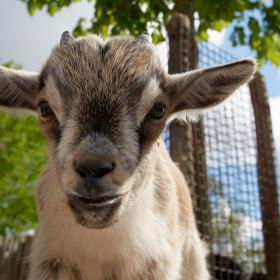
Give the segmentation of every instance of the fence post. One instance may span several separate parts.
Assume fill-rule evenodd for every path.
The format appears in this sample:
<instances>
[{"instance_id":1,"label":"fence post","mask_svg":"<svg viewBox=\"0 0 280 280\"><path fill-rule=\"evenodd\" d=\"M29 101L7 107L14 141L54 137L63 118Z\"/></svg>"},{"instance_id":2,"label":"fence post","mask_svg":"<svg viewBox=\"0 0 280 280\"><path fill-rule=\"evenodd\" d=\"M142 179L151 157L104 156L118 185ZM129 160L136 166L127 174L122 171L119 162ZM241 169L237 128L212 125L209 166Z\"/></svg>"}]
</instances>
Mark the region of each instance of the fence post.
<instances>
[{"instance_id":1,"label":"fence post","mask_svg":"<svg viewBox=\"0 0 280 280\"><path fill-rule=\"evenodd\" d=\"M202 118L197 124L192 124L193 140L193 146L194 160L195 182L194 186L195 196L195 210L197 221L197 225L199 230L203 237L207 242L211 242L211 231L212 227L211 216L211 211L209 202L208 185L207 175L206 156L205 144L204 123Z\"/></svg>"},{"instance_id":2,"label":"fence post","mask_svg":"<svg viewBox=\"0 0 280 280\"><path fill-rule=\"evenodd\" d=\"M183 72L191 69L189 58L189 37L190 23L188 17L182 14L174 14L168 24L167 29L169 40L169 56L168 67L171 74ZM192 129L191 125L180 121L177 121L170 126L170 146L171 148L170 152L174 161L178 163L180 168L184 174L191 191L193 191L194 185L193 155L192 134Z\"/></svg>"},{"instance_id":3,"label":"fence post","mask_svg":"<svg viewBox=\"0 0 280 280\"><path fill-rule=\"evenodd\" d=\"M170 139L171 155L174 161L178 163L180 168L184 174L192 195L194 204L194 208L197 220L197 224L200 232L206 241L210 241L210 231L209 220L210 210L208 196L205 151L203 122L202 120L198 123L193 125L178 121L172 124L170 128ZM175 13L170 20L167 26L167 30L169 39L169 73L173 74L195 69L197 60L197 52L194 35L193 22L189 20L189 17L183 14Z\"/></svg>"},{"instance_id":4,"label":"fence post","mask_svg":"<svg viewBox=\"0 0 280 280\"><path fill-rule=\"evenodd\" d=\"M270 110L266 93L266 89L261 76L258 72L253 80L249 83L252 103L254 111L256 127L257 145L258 158L257 159L258 175L261 209L263 228L266 263L268 279L273 280L280 279L280 221L276 170L274 154L275 154L271 121Z\"/></svg>"},{"instance_id":5,"label":"fence post","mask_svg":"<svg viewBox=\"0 0 280 280\"><path fill-rule=\"evenodd\" d=\"M27 274L29 270L29 257L30 249L33 237L34 236L27 235L24 237L4 237L0 236L0 280L27 280Z\"/></svg>"}]
</instances>

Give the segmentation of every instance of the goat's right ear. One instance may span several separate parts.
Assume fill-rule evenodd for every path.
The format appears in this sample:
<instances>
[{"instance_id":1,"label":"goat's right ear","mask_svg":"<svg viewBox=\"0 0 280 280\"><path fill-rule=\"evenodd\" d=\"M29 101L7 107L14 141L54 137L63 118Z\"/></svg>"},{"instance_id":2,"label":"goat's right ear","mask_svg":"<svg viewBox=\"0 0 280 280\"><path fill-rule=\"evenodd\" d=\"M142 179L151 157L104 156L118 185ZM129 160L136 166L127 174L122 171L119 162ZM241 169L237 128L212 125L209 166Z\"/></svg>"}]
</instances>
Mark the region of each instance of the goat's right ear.
<instances>
[{"instance_id":1,"label":"goat's right ear","mask_svg":"<svg viewBox=\"0 0 280 280\"><path fill-rule=\"evenodd\" d=\"M36 105L35 105L34 101L39 91L39 76L37 73L29 72L18 70L14 70L3 67L0 66L0 106L19 108L23 108L33 110L35 110Z\"/></svg>"},{"instance_id":2,"label":"goat's right ear","mask_svg":"<svg viewBox=\"0 0 280 280\"><path fill-rule=\"evenodd\" d=\"M200 70L197 70L179 74L170 75L169 94L170 103L173 107L171 112L176 116L178 114L184 118L187 116L203 112L203 110L212 108L226 100L234 91L247 82L251 80L256 70L256 61L252 59L244 59L233 62Z\"/></svg>"}]
</instances>

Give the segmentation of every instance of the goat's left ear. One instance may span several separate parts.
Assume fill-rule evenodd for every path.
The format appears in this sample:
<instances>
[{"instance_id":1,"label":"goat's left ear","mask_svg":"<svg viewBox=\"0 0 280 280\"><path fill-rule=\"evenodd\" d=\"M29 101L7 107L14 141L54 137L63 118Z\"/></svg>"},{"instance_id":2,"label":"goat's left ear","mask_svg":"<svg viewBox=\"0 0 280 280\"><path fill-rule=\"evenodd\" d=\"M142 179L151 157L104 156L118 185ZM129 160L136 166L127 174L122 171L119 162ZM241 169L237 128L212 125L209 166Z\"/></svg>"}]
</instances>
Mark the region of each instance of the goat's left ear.
<instances>
[{"instance_id":1,"label":"goat's left ear","mask_svg":"<svg viewBox=\"0 0 280 280\"><path fill-rule=\"evenodd\" d=\"M256 70L256 62L252 59L244 59L231 63L205 69L192 71L180 74L169 75L169 84L168 89L171 108L170 111L172 115L181 112L187 116L189 112L199 113L205 109L218 105L231 95L238 87L247 82L252 78Z\"/></svg>"},{"instance_id":2,"label":"goat's left ear","mask_svg":"<svg viewBox=\"0 0 280 280\"><path fill-rule=\"evenodd\" d=\"M19 70L14 70L3 67L0 66L0 106L19 108L24 108L26 109L35 110L35 100L39 92L39 75L36 73Z\"/></svg>"}]
</instances>

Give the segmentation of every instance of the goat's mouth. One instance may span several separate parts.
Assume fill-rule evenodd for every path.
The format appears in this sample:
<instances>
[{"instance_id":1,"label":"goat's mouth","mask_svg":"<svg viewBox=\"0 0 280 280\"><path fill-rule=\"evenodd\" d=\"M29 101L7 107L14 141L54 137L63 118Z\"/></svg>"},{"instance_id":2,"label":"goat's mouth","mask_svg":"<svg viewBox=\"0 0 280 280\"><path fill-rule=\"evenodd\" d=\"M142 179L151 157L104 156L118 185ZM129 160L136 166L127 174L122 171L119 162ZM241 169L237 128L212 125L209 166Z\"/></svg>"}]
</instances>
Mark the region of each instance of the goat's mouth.
<instances>
[{"instance_id":1,"label":"goat's mouth","mask_svg":"<svg viewBox=\"0 0 280 280\"><path fill-rule=\"evenodd\" d=\"M95 198L86 198L71 194L68 194L68 203L72 211L77 222L81 225L90 228L100 229L103 228L108 227L117 221L118 211L122 202L123 195L110 195L102 196Z\"/></svg>"},{"instance_id":2,"label":"goat's mouth","mask_svg":"<svg viewBox=\"0 0 280 280\"><path fill-rule=\"evenodd\" d=\"M121 200L123 195L110 195L102 196L94 198L83 197L71 194L69 194L68 197L69 203L79 205L89 210L91 209L94 210L101 210L102 208L111 207L113 206Z\"/></svg>"}]
</instances>

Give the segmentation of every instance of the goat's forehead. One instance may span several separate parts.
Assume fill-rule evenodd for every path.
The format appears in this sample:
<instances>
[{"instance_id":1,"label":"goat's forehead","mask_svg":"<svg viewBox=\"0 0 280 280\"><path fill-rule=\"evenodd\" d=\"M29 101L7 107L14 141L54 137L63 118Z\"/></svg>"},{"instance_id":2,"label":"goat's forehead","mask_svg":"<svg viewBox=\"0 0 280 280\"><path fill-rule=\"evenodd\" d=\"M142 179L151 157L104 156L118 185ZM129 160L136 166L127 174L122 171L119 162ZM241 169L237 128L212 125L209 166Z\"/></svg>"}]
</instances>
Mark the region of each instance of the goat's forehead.
<instances>
[{"instance_id":1,"label":"goat's forehead","mask_svg":"<svg viewBox=\"0 0 280 280\"><path fill-rule=\"evenodd\" d=\"M110 108L110 105L115 105L120 104L122 107L124 102L132 105L143 99L142 94L150 89L153 83L153 89L157 89L155 85L163 85L165 78L165 74L151 45L143 43L131 38L118 38L112 39L106 42L95 36L90 36L76 41L72 44L68 46L56 47L53 51L41 74L41 80L44 84L48 81L53 81L51 84L56 88L52 94L52 100L54 94L59 94L63 103L67 102L68 108L74 107L86 109L88 103L89 111L94 105L107 104L106 108ZM47 88L51 89L51 85Z\"/></svg>"},{"instance_id":2,"label":"goat's forehead","mask_svg":"<svg viewBox=\"0 0 280 280\"><path fill-rule=\"evenodd\" d=\"M135 39L129 38L117 38L105 41L96 36L88 36L74 42L74 43L64 46L59 46L54 49L41 74L41 80L43 84L51 74L57 83L65 81L69 85L73 85L73 90L77 91L79 86L82 90L98 85L104 87L126 88L135 80L142 78L147 80L155 75L160 76L165 76L157 56L155 53L153 46Z\"/></svg>"}]
</instances>

